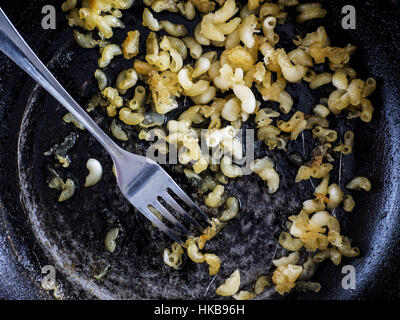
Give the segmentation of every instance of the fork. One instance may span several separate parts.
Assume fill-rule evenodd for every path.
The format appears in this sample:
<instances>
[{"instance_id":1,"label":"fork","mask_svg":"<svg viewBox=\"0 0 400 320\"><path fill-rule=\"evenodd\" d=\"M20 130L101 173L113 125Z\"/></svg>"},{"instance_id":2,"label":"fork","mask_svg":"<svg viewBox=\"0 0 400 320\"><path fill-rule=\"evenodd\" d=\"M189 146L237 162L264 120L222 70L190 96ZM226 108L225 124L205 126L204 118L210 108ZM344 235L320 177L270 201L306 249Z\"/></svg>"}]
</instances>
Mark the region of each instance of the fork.
<instances>
[{"instance_id":1,"label":"fork","mask_svg":"<svg viewBox=\"0 0 400 320\"><path fill-rule=\"evenodd\" d=\"M201 225L172 197L168 191L172 192L178 197L192 210L208 223L212 224L207 216L186 194L164 170L161 166L154 161L146 157L130 153L121 148L106 134L100 128L69 94L56 79L26 43L0 7L0 50L2 51L46 90L72 114L100 143L110 154L115 166L118 185L122 193L133 206L173 240L184 246L184 243L174 229L180 229L187 238L192 236L191 232L160 202L160 198L177 213L199 230L203 230ZM168 228L148 207L152 207L173 225L173 229Z\"/></svg>"}]
</instances>

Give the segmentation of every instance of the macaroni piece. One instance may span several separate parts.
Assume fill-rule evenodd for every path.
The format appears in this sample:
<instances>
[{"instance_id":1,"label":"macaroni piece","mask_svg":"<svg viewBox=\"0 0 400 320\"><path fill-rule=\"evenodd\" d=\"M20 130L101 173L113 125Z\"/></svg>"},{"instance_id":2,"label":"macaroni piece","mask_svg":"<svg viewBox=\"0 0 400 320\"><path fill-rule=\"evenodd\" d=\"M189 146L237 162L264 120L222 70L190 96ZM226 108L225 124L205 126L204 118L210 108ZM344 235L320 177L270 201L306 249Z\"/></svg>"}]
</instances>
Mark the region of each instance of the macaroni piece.
<instances>
[{"instance_id":1,"label":"macaroni piece","mask_svg":"<svg viewBox=\"0 0 400 320\"><path fill-rule=\"evenodd\" d=\"M303 243L300 239L294 238L288 233L286 232L281 232L280 236L279 237L279 244L284 248L289 251L294 251L294 252L298 251L303 247Z\"/></svg>"},{"instance_id":2,"label":"macaroni piece","mask_svg":"<svg viewBox=\"0 0 400 320\"><path fill-rule=\"evenodd\" d=\"M228 22L225 22L234 16L238 10L235 0L226 0L223 6L219 9L213 13L209 13L203 16L201 23L201 34L210 40L219 41L225 41L225 35L232 33L238 26L241 22L241 17L234 18Z\"/></svg>"},{"instance_id":3,"label":"macaroni piece","mask_svg":"<svg viewBox=\"0 0 400 320\"><path fill-rule=\"evenodd\" d=\"M221 206L223 203L222 195L223 195L225 189L223 185L219 185L215 186L214 190L207 195L205 199L205 204L210 207L213 208Z\"/></svg>"},{"instance_id":4,"label":"macaroni piece","mask_svg":"<svg viewBox=\"0 0 400 320\"><path fill-rule=\"evenodd\" d=\"M121 126L116 119L113 119L111 123L111 128L110 128L113 135L113 136L119 140L124 141L128 141L129 139L129 137L127 133L123 130Z\"/></svg>"},{"instance_id":5,"label":"macaroni piece","mask_svg":"<svg viewBox=\"0 0 400 320\"><path fill-rule=\"evenodd\" d=\"M192 78L196 78L206 73L207 73L211 66L211 61L205 57L202 56L196 61L195 66L192 73Z\"/></svg>"},{"instance_id":6,"label":"macaroni piece","mask_svg":"<svg viewBox=\"0 0 400 320\"><path fill-rule=\"evenodd\" d=\"M63 119L64 122L73 124L75 127L81 130L86 130L86 128L69 112L65 114L62 119Z\"/></svg>"},{"instance_id":7,"label":"macaroni piece","mask_svg":"<svg viewBox=\"0 0 400 320\"><path fill-rule=\"evenodd\" d=\"M344 195L343 205L343 209L347 212L351 212L353 211L355 206L355 202L352 196L350 195Z\"/></svg>"},{"instance_id":8,"label":"macaroni piece","mask_svg":"<svg viewBox=\"0 0 400 320\"><path fill-rule=\"evenodd\" d=\"M339 265L341 261L342 254L335 248L329 248L320 252L319 252L313 256L313 261L316 262L320 263L321 262L328 258L336 265Z\"/></svg>"},{"instance_id":9,"label":"macaroni piece","mask_svg":"<svg viewBox=\"0 0 400 320\"><path fill-rule=\"evenodd\" d=\"M241 291L238 293L233 295L233 298L236 300L249 300L253 299L256 295L254 293L247 291Z\"/></svg>"},{"instance_id":10,"label":"macaroni piece","mask_svg":"<svg viewBox=\"0 0 400 320\"><path fill-rule=\"evenodd\" d=\"M139 54L139 44L140 32L137 30L133 31L129 31L126 38L122 44L122 49L123 55L125 59L129 60L135 57Z\"/></svg>"},{"instance_id":11,"label":"macaroni piece","mask_svg":"<svg viewBox=\"0 0 400 320\"><path fill-rule=\"evenodd\" d=\"M87 162L86 166L89 171L89 173L85 181L85 187L89 187L94 185L98 183L101 179L103 171L102 167L99 161L91 158Z\"/></svg>"},{"instance_id":12,"label":"macaroni piece","mask_svg":"<svg viewBox=\"0 0 400 320\"><path fill-rule=\"evenodd\" d=\"M62 11L67 12L75 8L77 3L77 0L67 0L63 2L61 7L62 9Z\"/></svg>"},{"instance_id":13,"label":"macaroni piece","mask_svg":"<svg viewBox=\"0 0 400 320\"><path fill-rule=\"evenodd\" d=\"M76 186L73 180L69 178L67 178L65 182L57 175L57 176L53 177L48 184L49 187L55 189L59 191L61 191L57 201L62 202L68 200L73 197L76 191Z\"/></svg>"},{"instance_id":14,"label":"macaroni piece","mask_svg":"<svg viewBox=\"0 0 400 320\"><path fill-rule=\"evenodd\" d=\"M110 44L110 45L105 46L102 52L101 56L98 61L98 64L100 68L104 68L109 65L111 61L115 56L123 54L122 53L122 51L120 47L114 44Z\"/></svg>"},{"instance_id":15,"label":"macaroni piece","mask_svg":"<svg viewBox=\"0 0 400 320\"><path fill-rule=\"evenodd\" d=\"M303 210L309 214L313 213L318 211L325 210L326 206L323 200L322 202L321 199L317 198L315 199L307 200L303 202L302 210ZM320 192L318 195L322 195ZM325 200L325 197L322 198Z\"/></svg>"},{"instance_id":16,"label":"macaroni piece","mask_svg":"<svg viewBox=\"0 0 400 320\"><path fill-rule=\"evenodd\" d=\"M338 89L345 90L347 89L349 85L347 76L348 76L343 70L339 70L335 72L332 77L332 84Z\"/></svg>"},{"instance_id":17,"label":"macaroni piece","mask_svg":"<svg viewBox=\"0 0 400 320\"><path fill-rule=\"evenodd\" d=\"M153 1L147 1L152 3L151 4L149 3L146 5L151 5L152 10L158 13L163 11L167 11L175 13L179 12L179 9L175 1L171 0L155 0Z\"/></svg>"},{"instance_id":18,"label":"macaroni piece","mask_svg":"<svg viewBox=\"0 0 400 320\"><path fill-rule=\"evenodd\" d=\"M297 282L296 283L296 290L301 292L308 291L312 291L316 293L320 292L321 286L320 284L316 282L306 281L299 281Z\"/></svg>"},{"instance_id":19,"label":"macaroni piece","mask_svg":"<svg viewBox=\"0 0 400 320\"><path fill-rule=\"evenodd\" d=\"M177 269L182 265L182 255L184 254L184 250L183 249L178 243L174 242L171 247L171 250L167 248L164 249L163 259L165 264L172 268Z\"/></svg>"},{"instance_id":20,"label":"macaroni piece","mask_svg":"<svg viewBox=\"0 0 400 320\"><path fill-rule=\"evenodd\" d=\"M176 37L182 37L186 35L187 31L184 25L178 24L174 24L171 22L167 20L159 21L156 19L148 8L145 8L143 12L143 23L142 21L143 26L147 27L152 31L158 31L163 30L167 32L169 34Z\"/></svg>"},{"instance_id":21,"label":"macaroni piece","mask_svg":"<svg viewBox=\"0 0 400 320\"><path fill-rule=\"evenodd\" d=\"M202 13L207 13L214 10L215 8L215 2L211 0L190 0L197 9L198 10Z\"/></svg>"},{"instance_id":22,"label":"macaroni piece","mask_svg":"<svg viewBox=\"0 0 400 320\"><path fill-rule=\"evenodd\" d=\"M267 182L268 189L270 194L274 193L278 190L280 181L279 175L278 174L273 167L274 163L267 156L263 158L255 160L251 165L250 167L253 172L260 176L260 178Z\"/></svg>"},{"instance_id":23,"label":"macaroni piece","mask_svg":"<svg viewBox=\"0 0 400 320\"><path fill-rule=\"evenodd\" d=\"M138 80L138 76L136 71L134 70L136 69L126 69L128 70L124 70L119 73L116 79L116 86L120 94L125 95L128 90L129 89L135 86Z\"/></svg>"},{"instance_id":24,"label":"macaroni piece","mask_svg":"<svg viewBox=\"0 0 400 320\"><path fill-rule=\"evenodd\" d=\"M230 157L226 156L224 156L221 161L220 167L223 174L228 177L231 178L235 178L240 177L244 174L243 173L240 167L236 165L232 164L232 161Z\"/></svg>"},{"instance_id":25,"label":"macaroni piece","mask_svg":"<svg viewBox=\"0 0 400 320\"><path fill-rule=\"evenodd\" d=\"M226 50L227 49L231 49L240 45L240 39L239 28L236 29L236 30L226 36L226 40L224 42Z\"/></svg>"},{"instance_id":26,"label":"macaroni piece","mask_svg":"<svg viewBox=\"0 0 400 320\"><path fill-rule=\"evenodd\" d=\"M291 62L284 49L278 49L277 52L277 61L282 71L284 78L290 82L298 82L303 78L307 71L307 68L299 64L296 65Z\"/></svg>"},{"instance_id":27,"label":"macaroni piece","mask_svg":"<svg viewBox=\"0 0 400 320\"><path fill-rule=\"evenodd\" d=\"M171 59L168 68L169 69L173 72L178 72L183 66L183 59L184 59L181 54L175 47L171 45L170 40L175 39L177 38L168 38L165 35L160 43L160 48L165 51L163 52L168 52Z\"/></svg>"},{"instance_id":28,"label":"macaroni piece","mask_svg":"<svg viewBox=\"0 0 400 320\"><path fill-rule=\"evenodd\" d=\"M123 107L125 108L121 108L119 112L119 119L125 123L125 124L132 125L132 126L137 125L143 122L144 118L144 116L140 113L132 111L130 108Z\"/></svg>"},{"instance_id":29,"label":"macaroni piece","mask_svg":"<svg viewBox=\"0 0 400 320\"><path fill-rule=\"evenodd\" d=\"M192 79L192 73L189 67L185 67L179 71L178 75L178 79L179 83L182 87L184 89L184 93L188 96L198 96L205 93L209 88L210 84L208 81L204 80L198 80L197 82L193 82Z\"/></svg>"},{"instance_id":30,"label":"macaroni piece","mask_svg":"<svg viewBox=\"0 0 400 320\"><path fill-rule=\"evenodd\" d=\"M236 69L242 69L243 72L246 72L252 68L255 62L255 59L251 53L252 52L248 49L239 45L229 49L224 50L221 54L220 61L222 67L228 64L232 71L232 72L236 72Z\"/></svg>"},{"instance_id":31,"label":"macaroni piece","mask_svg":"<svg viewBox=\"0 0 400 320\"><path fill-rule=\"evenodd\" d=\"M223 108L221 112L221 117L228 121L235 121L239 119L241 110L241 106L240 102L238 98L235 97L230 99L225 103Z\"/></svg>"},{"instance_id":32,"label":"macaroni piece","mask_svg":"<svg viewBox=\"0 0 400 320\"><path fill-rule=\"evenodd\" d=\"M106 74L100 69L96 69L94 75L95 79L97 80L98 86L101 91L105 89L106 88L108 84L108 80Z\"/></svg>"},{"instance_id":33,"label":"macaroni piece","mask_svg":"<svg viewBox=\"0 0 400 320\"><path fill-rule=\"evenodd\" d=\"M323 18L324 18L327 13L328 12L324 9L323 9L321 4L319 3L304 3L306 4L301 4L296 7L296 10L300 13L297 17L297 21L301 23L312 19Z\"/></svg>"},{"instance_id":34,"label":"macaroni piece","mask_svg":"<svg viewBox=\"0 0 400 320\"><path fill-rule=\"evenodd\" d=\"M265 17L272 16L276 18L278 23L279 24L283 24L285 21L287 17L287 13L281 10L285 9L282 7L284 6L280 6L277 4L268 2L264 4L260 7L259 14L260 19L264 19Z\"/></svg>"},{"instance_id":35,"label":"macaroni piece","mask_svg":"<svg viewBox=\"0 0 400 320\"><path fill-rule=\"evenodd\" d=\"M321 142L333 142L337 140L338 136L337 132L331 129L327 129L320 126L316 126L312 131L313 133L313 137L317 137Z\"/></svg>"},{"instance_id":36,"label":"macaroni piece","mask_svg":"<svg viewBox=\"0 0 400 320\"><path fill-rule=\"evenodd\" d=\"M295 64L298 65L302 65L306 67L312 67L313 65L312 57L311 56L308 52L301 48L296 48L288 53L287 55L290 60ZM312 72L310 69L308 72ZM308 73L304 76L306 77Z\"/></svg>"},{"instance_id":37,"label":"macaroni piece","mask_svg":"<svg viewBox=\"0 0 400 320\"><path fill-rule=\"evenodd\" d=\"M196 104L206 104L210 102L215 98L217 91L215 87L211 86L209 86L207 90L201 94L196 96L192 96L190 97L192 101Z\"/></svg>"},{"instance_id":38,"label":"macaroni piece","mask_svg":"<svg viewBox=\"0 0 400 320\"><path fill-rule=\"evenodd\" d=\"M183 120L185 119L191 121L191 123L198 124L200 124L204 122L205 121L204 112L203 113L204 106L200 105L195 105L190 107L179 116L178 120Z\"/></svg>"},{"instance_id":39,"label":"macaroni piece","mask_svg":"<svg viewBox=\"0 0 400 320\"><path fill-rule=\"evenodd\" d=\"M277 147L279 148L280 139L278 136L281 132L281 130L271 125L262 125L257 132L257 139L260 140L264 140L264 141L269 148L269 149L273 150Z\"/></svg>"},{"instance_id":40,"label":"macaroni piece","mask_svg":"<svg viewBox=\"0 0 400 320\"><path fill-rule=\"evenodd\" d=\"M298 215L289 217L289 220L293 222L290 227L290 234L295 237L300 239L304 244L306 251L312 251L317 249L324 250L328 247L329 243L328 237L324 234L326 230L323 226L327 225L330 231L334 231L338 233L339 228L339 224L335 218L324 211L317 212L310 219L308 214L302 211Z\"/></svg>"},{"instance_id":41,"label":"macaroni piece","mask_svg":"<svg viewBox=\"0 0 400 320\"><path fill-rule=\"evenodd\" d=\"M132 5L133 1L125 1L125 4L121 1L116 1L111 5L105 3L101 1L94 1L90 2L85 2L82 4L82 8L77 11L79 15L80 22L75 22L76 24L88 30L98 29L99 37L108 39L112 37L113 33L112 29L116 27L120 28L124 28L124 25L120 19L111 14L106 16L104 13L108 12L112 9L127 9ZM68 18L76 20L73 15ZM70 21L70 25L74 23L74 22ZM71 13L74 11L73 9Z\"/></svg>"},{"instance_id":42,"label":"macaroni piece","mask_svg":"<svg viewBox=\"0 0 400 320\"><path fill-rule=\"evenodd\" d=\"M371 101L365 98L364 97L361 101L361 107L362 111L361 112L360 117L363 122L369 123L371 120L374 109L371 103Z\"/></svg>"},{"instance_id":43,"label":"macaroni piece","mask_svg":"<svg viewBox=\"0 0 400 320\"><path fill-rule=\"evenodd\" d=\"M175 97L179 97L182 89L178 81L178 76L174 73L167 71L160 73L153 71L149 75L146 82L148 83L150 92L151 92L156 111L161 114L165 114L178 107L178 104Z\"/></svg>"},{"instance_id":44,"label":"macaroni piece","mask_svg":"<svg viewBox=\"0 0 400 320\"><path fill-rule=\"evenodd\" d=\"M238 269L232 273L230 277L226 279L224 283L217 288L216 293L217 294L223 296L231 296L235 294L239 289L241 280L240 277L240 273Z\"/></svg>"},{"instance_id":45,"label":"macaroni piece","mask_svg":"<svg viewBox=\"0 0 400 320\"><path fill-rule=\"evenodd\" d=\"M346 184L346 188L350 190L359 190L370 191L371 187L371 184L368 178L364 177L354 177L350 182Z\"/></svg>"},{"instance_id":46,"label":"macaroni piece","mask_svg":"<svg viewBox=\"0 0 400 320\"><path fill-rule=\"evenodd\" d=\"M293 100L289 93L285 91L281 91L283 92L280 92L278 97L275 101L279 103L279 107L280 111L286 114L290 112L293 105Z\"/></svg>"},{"instance_id":47,"label":"macaroni piece","mask_svg":"<svg viewBox=\"0 0 400 320\"><path fill-rule=\"evenodd\" d=\"M74 38L78 45L82 47L87 49L89 48L93 48L99 45L99 41L92 38L92 34L91 33L87 34L79 32L78 30L74 30Z\"/></svg>"},{"instance_id":48,"label":"macaroni piece","mask_svg":"<svg viewBox=\"0 0 400 320\"><path fill-rule=\"evenodd\" d=\"M142 86L136 86L133 97L128 103L128 104L132 111L133 110L141 110L146 100L146 92L144 87Z\"/></svg>"},{"instance_id":49,"label":"macaroni piece","mask_svg":"<svg viewBox=\"0 0 400 320\"><path fill-rule=\"evenodd\" d=\"M233 91L234 93L241 102L241 110L249 114L254 112L256 107L256 102L255 97L251 89L246 86L242 85L233 85Z\"/></svg>"},{"instance_id":50,"label":"macaroni piece","mask_svg":"<svg viewBox=\"0 0 400 320\"><path fill-rule=\"evenodd\" d=\"M195 27L194 36L195 40L201 45L207 45L207 46L211 44L210 38L209 40L201 31L201 24L199 24Z\"/></svg>"},{"instance_id":51,"label":"macaroni piece","mask_svg":"<svg viewBox=\"0 0 400 320\"><path fill-rule=\"evenodd\" d=\"M328 120L322 117L314 115L308 115L310 116L306 116L307 126L306 124L306 129L312 129L317 125L323 128L327 128L329 127L329 123Z\"/></svg>"},{"instance_id":52,"label":"macaroni piece","mask_svg":"<svg viewBox=\"0 0 400 320\"><path fill-rule=\"evenodd\" d=\"M251 14L243 19L241 23L238 28L239 35L239 39L244 43L247 48L252 48L255 44L255 40L253 34L253 33L257 32L257 23L258 25L257 17L253 14Z\"/></svg>"},{"instance_id":53,"label":"macaroni piece","mask_svg":"<svg viewBox=\"0 0 400 320\"><path fill-rule=\"evenodd\" d=\"M327 192L328 192L329 197L329 201L327 205L328 210L329 209L333 209L339 206L339 205L343 200L344 194L343 192L337 184L331 184L328 188Z\"/></svg>"},{"instance_id":54,"label":"macaroni piece","mask_svg":"<svg viewBox=\"0 0 400 320\"><path fill-rule=\"evenodd\" d=\"M205 136L207 146L211 147L215 147L219 145L224 139L233 139L236 135L236 130L232 126L228 126L226 127L221 129L215 130L208 130Z\"/></svg>"},{"instance_id":55,"label":"macaroni piece","mask_svg":"<svg viewBox=\"0 0 400 320\"><path fill-rule=\"evenodd\" d=\"M313 108L313 111L314 113L322 118L326 118L330 113L330 112L329 108L321 104L319 104Z\"/></svg>"},{"instance_id":56,"label":"macaroni piece","mask_svg":"<svg viewBox=\"0 0 400 320\"><path fill-rule=\"evenodd\" d=\"M197 242L199 249L203 249L207 241L211 239L220 231L222 226L219 220L215 218L213 218L211 222L211 226L207 227L203 232L203 234L199 237L197 238Z\"/></svg>"},{"instance_id":57,"label":"macaroni piece","mask_svg":"<svg viewBox=\"0 0 400 320\"><path fill-rule=\"evenodd\" d=\"M106 235L104 239L104 244L107 251L113 254L116 248L116 240L118 237L119 232L119 228L111 228L106 234Z\"/></svg>"},{"instance_id":58,"label":"macaroni piece","mask_svg":"<svg viewBox=\"0 0 400 320\"><path fill-rule=\"evenodd\" d=\"M145 57L146 61L160 71L164 71L168 69L170 65L170 55L168 51L164 50L160 50L159 42L158 37L154 32L151 32L146 40L146 55Z\"/></svg>"},{"instance_id":59,"label":"macaroni piece","mask_svg":"<svg viewBox=\"0 0 400 320\"><path fill-rule=\"evenodd\" d=\"M179 157L178 159L180 163L185 164L189 163L192 160L198 160L202 161L201 156L201 152L198 140L197 132L194 130L189 128L191 124L190 120L185 119L178 121L172 120L168 121L167 126L169 133L167 140L168 143L173 144L177 146L179 151Z\"/></svg>"},{"instance_id":60,"label":"macaroni piece","mask_svg":"<svg viewBox=\"0 0 400 320\"><path fill-rule=\"evenodd\" d=\"M209 266L209 275L211 276L215 275L219 272L221 264L220 260L217 255L213 254L206 253L205 255L204 253L205 261Z\"/></svg>"},{"instance_id":61,"label":"macaroni piece","mask_svg":"<svg viewBox=\"0 0 400 320\"><path fill-rule=\"evenodd\" d=\"M376 89L376 80L372 78L367 78L364 84L362 95L363 98L365 98L371 95Z\"/></svg>"},{"instance_id":62,"label":"macaroni piece","mask_svg":"<svg viewBox=\"0 0 400 320\"><path fill-rule=\"evenodd\" d=\"M346 155L351 153L353 148L354 138L354 133L351 131L347 131L344 135L344 143L342 144L340 144L336 147L335 147L334 151L338 151Z\"/></svg>"},{"instance_id":63,"label":"macaroni piece","mask_svg":"<svg viewBox=\"0 0 400 320\"><path fill-rule=\"evenodd\" d=\"M220 148L225 152L223 153L227 153L232 156L236 159L238 160L242 159L243 155L243 148L242 144L238 138L237 137L231 138L232 137L228 137L223 139L220 143Z\"/></svg>"},{"instance_id":64,"label":"macaroni piece","mask_svg":"<svg viewBox=\"0 0 400 320\"><path fill-rule=\"evenodd\" d=\"M229 221L237 216L240 209L240 205L238 199L235 197L229 197L226 201L227 209L223 211L223 212L219 220L223 222Z\"/></svg>"},{"instance_id":65,"label":"macaroni piece","mask_svg":"<svg viewBox=\"0 0 400 320\"><path fill-rule=\"evenodd\" d=\"M315 188L315 194L324 195L324 196L328 193L328 189L329 185L330 176L329 174L324 177L323 178L319 185ZM316 210L319 211L321 210Z\"/></svg>"},{"instance_id":66,"label":"macaroni piece","mask_svg":"<svg viewBox=\"0 0 400 320\"><path fill-rule=\"evenodd\" d=\"M309 82L309 84L310 88L314 90L324 85L328 84L332 82L332 74L327 72L318 74L318 75L312 72L311 71L312 74L309 78L306 73L305 77L304 75L304 80L308 82Z\"/></svg>"},{"instance_id":67,"label":"macaroni piece","mask_svg":"<svg viewBox=\"0 0 400 320\"><path fill-rule=\"evenodd\" d=\"M281 120L277 120L277 125L278 127L281 131L291 133L291 140L296 140L299 134L306 129L307 123L307 122L304 118L304 113L300 111L297 111L291 118L289 121L285 122Z\"/></svg>"},{"instance_id":68,"label":"macaroni piece","mask_svg":"<svg viewBox=\"0 0 400 320\"><path fill-rule=\"evenodd\" d=\"M246 7L249 12L256 10L260 6L260 2L262 2L265 0L248 0L247 5Z\"/></svg>"},{"instance_id":69,"label":"macaroni piece","mask_svg":"<svg viewBox=\"0 0 400 320\"><path fill-rule=\"evenodd\" d=\"M292 252L286 257L282 257L279 259L274 259L272 262L276 267L283 266L290 264L297 264L299 261L300 256L298 252Z\"/></svg>"},{"instance_id":70,"label":"macaroni piece","mask_svg":"<svg viewBox=\"0 0 400 320\"><path fill-rule=\"evenodd\" d=\"M302 264L303 270L301 276L300 275L299 280L306 281L311 279L314 274L316 270L316 265L314 261L313 260L312 256L308 256L307 260Z\"/></svg>"},{"instance_id":71,"label":"macaroni piece","mask_svg":"<svg viewBox=\"0 0 400 320\"><path fill-rule=\"evenodd\" d=\"M205 261L206 260L204 255L200 252L194 239L190 238L186 241L187 251L187 253L189 258L196 263L201 263Z\"/></svg>"},{"instance_id":72,"label":"macaroni piece","mask_svg":"<svg viewBox=\"0 0 400 320\"><path fill-rule=\"evenodd\" d=\"M194 4L189 0L185 2L186 3L181 2L177 4L178 7L181 14L188 20L192 20L195 18L196 14L196 12Z\"/></svg>"},{"instance_id":73,"label":"macaroni piece","mask_svg":"<svg viewBox=\"0 0 400 320\"><path fill-rule=\"evenodd\" d=\"M263 33L271 45L276 45L279 41L279 36L274 30L276 26L277 20L275 17L270 16L265 18L262 27Z\"/></svg>"},{"instance_id":74,"label":"macaroni piece","mask_svg":"<svg viewBox=\"0 0 400 320\"><path fill-rule=\"evenodd\" d=\"M299 169L295 179L296 182L300 182L302 180L307 180L311 178L311 177L316 178L322 178L328 174L333 168L332 164L322 164L320 165L315 167L301 166Z\"/></svg>"},{"instance_id":75,"label":"macaroni piece","mask_svg":"<svg viewBox=\"0 0 400 320\"><path fill-rule=\"evenodd\" d=\"M271 286L270 285L270 278L264 275L265 276L260 276L257 280L254 287L254 293L257 295L261 294L264 291L265 287Z\"/></svg>"},{"instance_id":76,"label":"macaroni piece","mask_svg":"<svg viewBox=\"0 0 400 320\"><path fill-rule=\"evenodd\" d=\"M119 94L118 90L114 88L110 87L106 87L101 93L103 97L107 99L109 103L107 107L107 112L110 117L115 117L117 112L116 109L122 107L123 103L123 101Z\"/></svg>"},{"instance_id":77,"label":"macaroni piece","mask_svg":"<svg viewBox=\"0 0 400 320\"><path fill-rule=\"evenodd\" d=\"M202 54L203 50L201 45L195 38L187 37L182 38L187 48L189 49L191 57L194 59L199 59Z\"/></svg>"},{"instance_id":78,"label":"macaroni piece","mask_svg":"<svg viewBox=\"0 0 400 320\"><path fill-rule=\"evenodd\" d=\"M272 279L275 285L275 289L278 293L282 295L290 290L295 287L295 281L298 279L302 272L303 267L290 264L285 265L281 265L275 270L273 274Z\"/></svg>"},{"instance_id":79,"label":"macaroni piece","mask_svg":"<svg viewBox=\"0 0 400 320\"><path fill-rule=\"evenodd\" d=\"M338 248L338 251L345 257L355 257L359 255L360 253L360 249L357 247L351 247L351 244L350 239L344 236L343 238L342 236L343 244L342 246Z\"/></svg>"}]
</instances>

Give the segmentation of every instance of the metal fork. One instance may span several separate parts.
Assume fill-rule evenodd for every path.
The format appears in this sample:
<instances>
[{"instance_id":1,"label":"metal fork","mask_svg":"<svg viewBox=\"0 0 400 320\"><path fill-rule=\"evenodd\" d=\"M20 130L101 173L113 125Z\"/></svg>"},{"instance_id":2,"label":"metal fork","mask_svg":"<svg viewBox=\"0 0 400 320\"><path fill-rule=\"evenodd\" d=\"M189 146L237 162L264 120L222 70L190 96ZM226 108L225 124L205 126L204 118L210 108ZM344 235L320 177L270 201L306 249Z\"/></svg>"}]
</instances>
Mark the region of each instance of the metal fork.
<instances>
[{"instance_id":1,"label":"metal fork","mask_svg":"<svg viewBox=\"0 0 400 320\"><path fill-rule=\"evenodd\" d=\"M118 185L122 193L129 201L134 206L148 219L175 241L183 245L185 244L174 231L169 228L150 211L149 206L155 209L175 227L179 228L186 236L191 236L189 230L159 201L160 197L177 213L181 215L198 229L202 230L201 225L178 204L168 192L169 189L209 224L209 218L185 193L163 169L160 165L148 158L130 153L121 148L103 132L100 128L67 92L39 59L23 39L0 7L0 49L11 59L34 79L68 110L103 146L111 156L115 166Z\"/></svg>"}]
</instances>

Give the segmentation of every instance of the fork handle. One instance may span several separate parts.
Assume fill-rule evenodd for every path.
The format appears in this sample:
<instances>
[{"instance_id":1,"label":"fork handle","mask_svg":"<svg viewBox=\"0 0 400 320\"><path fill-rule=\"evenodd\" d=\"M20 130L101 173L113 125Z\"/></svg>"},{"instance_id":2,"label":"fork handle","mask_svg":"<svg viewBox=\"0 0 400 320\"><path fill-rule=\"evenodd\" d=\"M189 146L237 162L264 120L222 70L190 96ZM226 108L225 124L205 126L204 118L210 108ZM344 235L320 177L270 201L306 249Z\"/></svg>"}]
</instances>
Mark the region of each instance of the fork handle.
<instances>
[{"instance_id":1,"label":"fork handle","mask_svg":"<svg viewBox=\"0 0 400 320\"><path fill-rule=\"evenodd\" d=\"M0 7L0 49L12 60L35 80L71 113L106 149L114 159L123 153L122 149L110 138L100 128L69 94L46 67L27 44Z\"/></svg>"}]
</instances>

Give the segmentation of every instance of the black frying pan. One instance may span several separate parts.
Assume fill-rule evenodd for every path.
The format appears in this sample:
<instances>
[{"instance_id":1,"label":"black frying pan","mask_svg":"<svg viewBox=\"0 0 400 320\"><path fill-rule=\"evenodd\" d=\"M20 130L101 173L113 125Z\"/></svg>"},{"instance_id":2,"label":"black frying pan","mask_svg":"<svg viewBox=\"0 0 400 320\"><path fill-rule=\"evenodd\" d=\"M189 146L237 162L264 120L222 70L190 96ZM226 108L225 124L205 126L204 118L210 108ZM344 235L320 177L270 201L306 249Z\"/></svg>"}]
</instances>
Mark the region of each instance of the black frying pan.
<instances>
[{"instance_id":1,"label":"black frying pan","mask_svg":"<svg viewBox=\"0 0 400 320\"><path fill-rule=\"evenodd\" d=\"M271 273L270 260L285 253L275 245L279 231L290 213L297 212L302 201L311 197L312 190L307 182L295 185L289 181L297 170L284 154L273 155L287 174L278 193L272 197L265 195L262 186L255 177L235 182L231 189L241 200L242 210L240 219L234 221L207 248L219 254L224 263L220 273L214 281L207 274L206 266L185 261L181 270L173 271L162 264L162 250L170 241L154 229L120 195L111 172L111 161L98 144L86 132L80 132L60 121L65 110L4 56L0 55L0 270L0 298L15 299L50 299L52 295L40 288L43 265L55 265L57 272L57 281L65 298L215 298L215 287L238 266L241 270L243 289L249 289L257 276ZM400 13L395 2L322 1L330 13L322 22L335 45L356 44L359 48L351 61L363 79L371 75L377 79L379 87L372 100L376 108L371 124L356 122L345 123L341 118L332 125L340 131L354 128L356 135L354 156L344 159L342 177L344 182L356 174L368 176L374 186L370 193L355 193L357 208L352 214L337 211L345 234L351 237L363 253L357 259L344 259L341 265L352 264L357 272L356 290L343 290L341 268L325 263L320 265L314 279L322 284L322 291L318 294L292 292L284 297L290 299L364 299L379 298L400 299L399 271L400 195L400 89ZM49 1L19 1L1 6L29 44L76 100L84 105L97 90L92 75L96 65L97 51L80 49L75 43L57 2L57 30L42 30L41 25L41 8ZM73 177L82 183L86 174L85 163L89 157L101 159L106 172L102 182L89 191L80 185L77 195L68 202L58 204L54 193L46 187L44 171L51 159L42 155L51 145L60 142L72 130L81 135L72 153L72 167L62 175ZM315 101L329 92L329 87L311 94L304 87L289 86L298 108L307 112ZM341 27L341 7L352 3L357 9L357 29L344 31ZM116 252L112 255L104 251L103 240L105 232L115 225L122 229ZM302 26L294 25L280 30L283 43L295 33L314 30L321 22L313 21ZM116 58L106 72L110 79L131 63ZM139 6L135 6L122 19L129 28L135 28ZM140 152L144 147L137 143L136 130L130 129L131 141L122 145L131 151ZM99 112L93 115L104 129L109 128L109 119ZM179 172L170 171L187 191L191 191ZM99 281L92 276L108 266L108 275ZM259 299L281 298L268 289ZM116 31L116 39L123 39L126 31ZM304 157L309 157L312 147L307 145ZM298 150L300 146L293 144L290 151ZM269 154L265 149L256 156Z\"/></svg>"}]
</instances>

